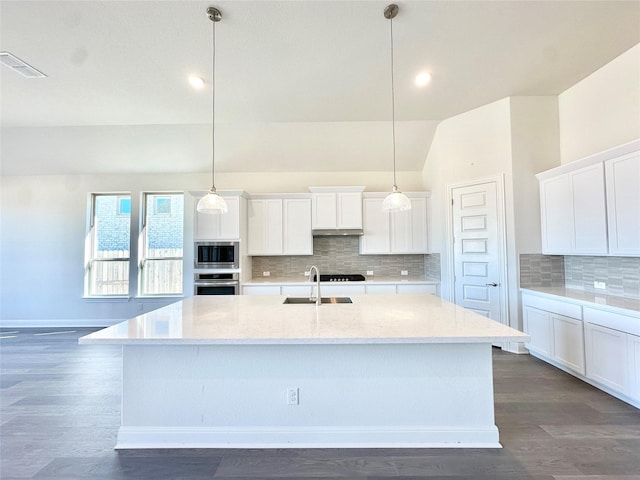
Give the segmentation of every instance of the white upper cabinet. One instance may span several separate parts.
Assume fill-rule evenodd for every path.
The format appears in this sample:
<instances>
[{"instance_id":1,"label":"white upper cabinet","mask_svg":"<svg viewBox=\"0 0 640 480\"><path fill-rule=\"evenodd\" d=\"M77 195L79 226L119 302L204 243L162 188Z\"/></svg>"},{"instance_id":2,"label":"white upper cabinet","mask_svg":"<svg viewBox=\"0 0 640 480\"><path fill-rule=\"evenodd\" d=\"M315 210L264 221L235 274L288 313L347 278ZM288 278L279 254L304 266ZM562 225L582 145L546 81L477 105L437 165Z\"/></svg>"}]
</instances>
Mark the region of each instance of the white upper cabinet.
<instances>
[{"instance_id":1,"label":"white upper cabinet","mask_svg":"<svg viewBox=\"0 0 640 480\"><path fill-rule=\"evenodd\" d=\"M640 141L636 141L536 175L540 183L541 228L543 253L567 255L609 255L632 256L640 255L640 151Z\"/></svg>"},{"instance_id":2,"label":"white upper cabinet","mask_svg":"<svg viewBox=\"0 0 640 480\"><path fill-rule=\"evenodd\" d=\"M636 152L609 160L605 162L605 170L607 201L607 208L609 235L609 251L611 255L630 256L640 256L640 153Z\"/></svg>"},{"instance_id":3,"label":"white upper cabinet","mask_svg":"<svg viewBox=\"0 0 640 480\"><path fill-rule=\"evenodd\" d=\"M427 225L428 211L428 202L429 194L425 192L405 193L411 199L412 207L409 211L388 213L382 212L382 204L387 193L365 193L363 200L363 228L364 234L360 239L360 254L424 254L429 253L428 246L428 229Z\"/></svg>"},{"instance_id":4,"label":"white upper cabinet","mask_svg":"<svg viewBox=\"0 0 640 480\"><path fill-rule=\"evenodd\" d=\"M285 198L283 201L283 254L292 255L313 255L313 240L311 230L311 198Z\"/></svg>"},{"instance_id":5,"label":"white upper cabinet","mask_svg":"<svg viewBox=\"0 0 640 480\"><path fill-rule=\"evenodd\" d=\"M540 186L543 252L549 254L607 254L606 211L604 181L604 173L602 163L589 166L542 180Z\"/></svg>"},{"instance_id":6,"label":"white upper cabinet","mask_svg":"<svg viewBox=\"0 0 640 480\"><path fill-rule=\"evenodd\" d=\"M362 192L365 187L308 187L312 194L312 229L362 229Z\"/></svg>"},{"instance_id":7,"label":"white upper cabinet","mask_svg":"<svg viewBox=\"0 0 640 480\"><path fill-rule=\"evenodd\" d=\"M264 256L277 255L311 255L313 251L313 244L311 232L311 200L308 195L277 195L254 196L249 200L248 217L248 254Z\"/></svg>"},{"instance_id":8,"label":"white upper cabinet","mask_svg":"<svg viewBox=\"0 0 640 480\"><path fill-rule=\"evenodd\" d=\"M228 207L228 212L223 214L205 214L197 212L197 200L194 206L194 240L240 240L240 229L242 214L241 210L246 201L241 195L223 193L219 192L226 202Z\"/></svg>"}]
</instances>

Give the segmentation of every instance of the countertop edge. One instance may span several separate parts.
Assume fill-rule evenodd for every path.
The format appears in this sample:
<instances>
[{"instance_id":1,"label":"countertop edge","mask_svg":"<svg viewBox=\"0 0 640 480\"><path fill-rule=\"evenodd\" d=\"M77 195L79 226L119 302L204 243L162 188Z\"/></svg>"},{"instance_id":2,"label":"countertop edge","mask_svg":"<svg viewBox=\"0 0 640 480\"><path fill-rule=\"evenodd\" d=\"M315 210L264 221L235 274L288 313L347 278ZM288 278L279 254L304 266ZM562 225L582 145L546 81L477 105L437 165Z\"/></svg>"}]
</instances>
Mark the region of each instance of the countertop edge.
<instances>
[{"instance_id":1,"label":"countertop edge","mask_svg":"<svg viewBox=\"0 0 640 480\"><path fill-rule=\"evenodd\" d=\"M522 293L526 293L538 296L550 297L555 299L559 299L566 302L595 309L629 316L640 319L640 303L638 306L638 310L604 303L600 303L579 297L583 295L592 295L606 299L617 298L623 299L626 297L616 297L609 295L599 295L574 289L562 288L563 292L553 292L548 290L552 287L545 288L541 286L539 290L535 287L521 287L520 290ZM576 297L571 296L572 292Z\"/></svg>"}]
</instances>

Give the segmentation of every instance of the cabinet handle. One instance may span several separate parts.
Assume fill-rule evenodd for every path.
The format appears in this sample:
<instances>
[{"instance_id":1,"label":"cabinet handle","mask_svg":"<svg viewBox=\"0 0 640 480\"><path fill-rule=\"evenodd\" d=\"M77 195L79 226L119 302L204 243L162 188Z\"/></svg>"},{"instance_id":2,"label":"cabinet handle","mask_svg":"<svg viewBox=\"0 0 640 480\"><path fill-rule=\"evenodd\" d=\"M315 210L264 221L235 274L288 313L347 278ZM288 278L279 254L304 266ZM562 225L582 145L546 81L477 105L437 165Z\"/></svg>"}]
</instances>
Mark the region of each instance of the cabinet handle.
<instances>
[{"instance_id":1,"label":"cabinet handle","mask_svg":"<svg viewBox=\"0 0 640 480\"><path fill-rule=\"evenodd\" d=\"M487 283L484 285L489 286L496 287L499 285L496 283Z\"/></svg>"}]
</instances>

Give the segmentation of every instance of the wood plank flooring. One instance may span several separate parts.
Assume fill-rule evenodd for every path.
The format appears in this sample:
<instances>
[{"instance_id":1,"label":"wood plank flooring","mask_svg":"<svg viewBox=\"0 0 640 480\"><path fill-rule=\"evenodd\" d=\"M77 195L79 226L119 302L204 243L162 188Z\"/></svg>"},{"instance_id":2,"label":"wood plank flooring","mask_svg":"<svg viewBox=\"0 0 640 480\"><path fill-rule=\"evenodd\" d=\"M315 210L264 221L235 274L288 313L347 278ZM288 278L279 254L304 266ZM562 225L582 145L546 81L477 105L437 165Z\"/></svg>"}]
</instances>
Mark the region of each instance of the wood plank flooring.
<instances>
[{"instance_id":1,"label":"wood plank flooring","mask_svg":"<svg viewBox=\"0 0 640 480\"><path fill-rule=\"evenodd\" d=\"M103 479L170 480L183 479L250 480L351 478L355 479L540 480L640 480L640 411L528 355L512 355L494 349L496 418L504 449L374 449L170 450L114 451L120 411L121 348L116 346L80 346L76 339L96 329L6 329L0 332L0 475L1 480L34 479L48 480Z\"/></svg>"}]
</instances>

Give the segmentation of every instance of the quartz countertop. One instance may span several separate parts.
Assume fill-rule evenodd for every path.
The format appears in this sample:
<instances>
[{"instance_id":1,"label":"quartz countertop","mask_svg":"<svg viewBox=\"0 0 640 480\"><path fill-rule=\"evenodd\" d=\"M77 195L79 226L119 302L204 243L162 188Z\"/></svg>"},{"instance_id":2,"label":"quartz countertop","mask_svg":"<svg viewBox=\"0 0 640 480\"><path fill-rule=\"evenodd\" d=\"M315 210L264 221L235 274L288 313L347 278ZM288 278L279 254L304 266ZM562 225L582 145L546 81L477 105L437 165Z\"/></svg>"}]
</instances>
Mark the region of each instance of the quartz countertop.
<instances>
[{"instance_id":1,"label":"quartz countertop","mask_svg":"<svg viewBox=\"0 0 640 480\"><path fill-rule=\"evenodd\" d=\"M484 343L509 342L524 342L530 340L528 335L429 294L409 295L352 295L352 304L296 305L283 303L286 297L242 295L230 296L194 296L80 338L79 343L84 344L162 345L205 344L235 345L304 344Z\"/></svg>"},{"instance_id":2,"label":"quartz countertop","mask_svg":"<svg viewBox=\"0 0 640 480\"><path fill-rule=\"evenodd\" d=\"M330 284L362 285L365 284L389 284L408 283L431 284L439 284L442 282L438 279L424 277L406 276L400 277L378 276L365 276L365 281L351 281L345 282L327 281L321 282L321 285ZM263 285L268 284L291 285L302 285L314 283L309 281L307 277L294 278L288 277L258 277L241 283L244 285Z\"/></svg>"},{"instance_id":3,"label":"quartz countertop","mask_svg":"<svg viewBox=\"0 0 640 480\"><path fill-rule=\"evenodd\" d=\"M640 318L640 299L631 298L608 295L563 287L528 287L526 288L521 288L521 292L528 292L534 294L556 297L560 297L562 300L599 309L632 316Z\"/></svg>"}]
</instances>

